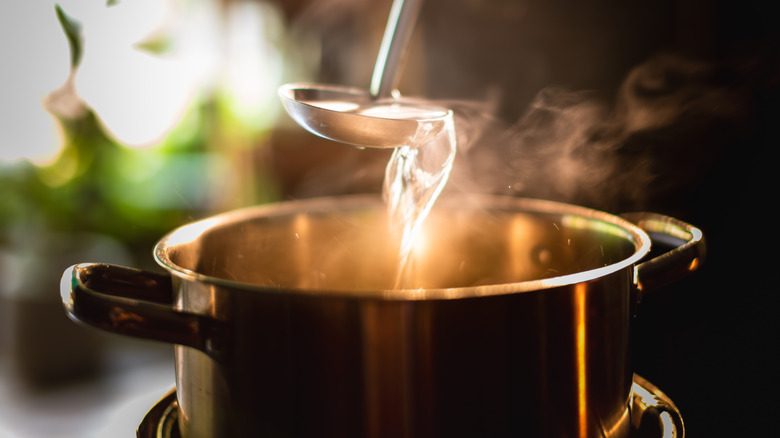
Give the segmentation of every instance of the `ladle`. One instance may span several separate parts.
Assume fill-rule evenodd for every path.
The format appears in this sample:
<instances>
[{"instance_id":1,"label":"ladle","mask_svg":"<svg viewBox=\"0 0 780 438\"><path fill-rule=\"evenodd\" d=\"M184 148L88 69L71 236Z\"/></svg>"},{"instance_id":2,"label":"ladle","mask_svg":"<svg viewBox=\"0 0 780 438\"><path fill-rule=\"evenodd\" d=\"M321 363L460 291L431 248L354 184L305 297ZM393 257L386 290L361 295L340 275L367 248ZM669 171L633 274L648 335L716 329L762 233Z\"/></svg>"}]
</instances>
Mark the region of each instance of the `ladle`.
<instances>
[{"instance_id":1,"label":"ladle","mask_svg":"<svg viewBox=\"0 0 780 438\"><path fill-rule=\"evenodd\" d=\"M405 57L407 47L420 10L422 0L394 0L391 9L368 92L358 88L329 85L300 83L283 85L278 92L286 110L297 123L314 134L332 140L360 147L393 148L409 145L414 142L421 144L436 135L445 124L446 119L451 116L451 111L419 100L402 98L394 91L399 71Z\"/></svg>"}]
</instances>

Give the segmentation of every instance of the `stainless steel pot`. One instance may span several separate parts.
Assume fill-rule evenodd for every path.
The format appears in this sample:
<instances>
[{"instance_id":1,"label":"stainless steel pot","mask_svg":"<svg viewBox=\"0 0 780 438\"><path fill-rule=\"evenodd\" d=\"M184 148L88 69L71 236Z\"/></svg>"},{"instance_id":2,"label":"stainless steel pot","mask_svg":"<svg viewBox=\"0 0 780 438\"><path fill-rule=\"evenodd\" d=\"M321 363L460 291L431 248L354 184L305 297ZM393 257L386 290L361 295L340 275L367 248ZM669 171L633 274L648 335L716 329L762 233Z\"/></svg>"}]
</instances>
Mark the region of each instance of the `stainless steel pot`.
<instances>
[{"instance_id":1,"label":"stainless steel pot","mask_svg":"<svg viewBox=\"0 0 780 438\"><path fill-rule=\"evenodd\" d=\"M626 437L631 419L632 373L629 361L629 336L633 310L643 294L696 269L704 255L704 241L698 228L667 217L648 213L628 215L623 218L585 208L546 201L499 197L442 198L433 210L416 253L416 268L407 289L393 290L397 243L387 229L385 205L375 197L343 197L291 202L234 211L178 228L159 242L153 253L167 275L104 264L76 265L65 273L62 294L67 311L74 320L117 333L175 344L179 427L184 438L256 436L283 437L444 437L459 436ZM643 262L652 246L648 233L676 248ZM682 420L673 414L682 434Z\"/></svg>"}]
</instances>

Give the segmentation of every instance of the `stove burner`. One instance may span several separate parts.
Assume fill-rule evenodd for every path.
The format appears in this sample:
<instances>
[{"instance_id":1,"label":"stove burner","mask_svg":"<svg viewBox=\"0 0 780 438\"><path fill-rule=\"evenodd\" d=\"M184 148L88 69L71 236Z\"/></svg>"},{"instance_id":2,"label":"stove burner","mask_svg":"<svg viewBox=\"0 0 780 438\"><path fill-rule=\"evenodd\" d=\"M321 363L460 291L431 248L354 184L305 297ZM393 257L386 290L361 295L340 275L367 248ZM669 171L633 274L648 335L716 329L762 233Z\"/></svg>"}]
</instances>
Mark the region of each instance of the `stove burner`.
<instances>
[{"instance_id":1,"label":"stove burner","mask_svg":"<svg viewBox=\"0 0 780 438\"><path fill-rule=\"evenodd\" d=\"M671 423L664 418L664 411L655 408L660 405L665 405L670 409L677 412L676 406L663 392L643 378L635 374L633 380L632 415L637 415L641 421L632 421L629 438L650 438L672 436L684 438L684 428L681 421L678 425ZM165 395L146 415L137 429L137 438L180 438L178 422L178 406L175 388Z\"/></svg>"},{"instance_id":2,"label":"stove burner","mask_svg":"<svg viewBox=\"0 0 780 438\"><path fill-rule=\"evenodd\" d=\"M137 429L137 438L180 438L178 422L178 404L175 389L172 389L159 401L155 405L145 416L143 420Z\"/></svg>"}]
</instances>

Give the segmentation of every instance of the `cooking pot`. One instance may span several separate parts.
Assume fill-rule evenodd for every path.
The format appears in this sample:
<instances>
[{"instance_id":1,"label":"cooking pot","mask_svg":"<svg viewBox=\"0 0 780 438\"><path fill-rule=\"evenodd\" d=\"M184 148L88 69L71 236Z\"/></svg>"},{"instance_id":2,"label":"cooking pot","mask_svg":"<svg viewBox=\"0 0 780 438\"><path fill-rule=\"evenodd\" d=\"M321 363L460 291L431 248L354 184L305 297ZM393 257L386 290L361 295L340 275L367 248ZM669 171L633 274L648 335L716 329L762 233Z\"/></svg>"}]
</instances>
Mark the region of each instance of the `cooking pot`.
<instances>
[{"instance_id":1,"label":"cooking pot","mask_svg":"<svg viewBox=\"0 0 780 438\"><path fill-rule=\"evenodd\" d=\"M641 296L697 269L704 255L704 241L699 228L652 212L617 216L577 206L547 201L495 196L444 197L435 205L413 252L414 266L402 289L393 289L398 262L398 238L388 229L386 207L377 196L353 196L288 202L233 211L177 228L155 246L154 255L164 274L105 264L80 264L65 271L62 293L67 313L75 320L116 333L174 343L180 432L183 437L443 437L462 436L627 437L632 419L632 374L629 358L631 320ZM650 237L674 248L645 261L651 246ZM682 435L682 419L670 408L678 434Z\"/></svg>"}]
</instances>

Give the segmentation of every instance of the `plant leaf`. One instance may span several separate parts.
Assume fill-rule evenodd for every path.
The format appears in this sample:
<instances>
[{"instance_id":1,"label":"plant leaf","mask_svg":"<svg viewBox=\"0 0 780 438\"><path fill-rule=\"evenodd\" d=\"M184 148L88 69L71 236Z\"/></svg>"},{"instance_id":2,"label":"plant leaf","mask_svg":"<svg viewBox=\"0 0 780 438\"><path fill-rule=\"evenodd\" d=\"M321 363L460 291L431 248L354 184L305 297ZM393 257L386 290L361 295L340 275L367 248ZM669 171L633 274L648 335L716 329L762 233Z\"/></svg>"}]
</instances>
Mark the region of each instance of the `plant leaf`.
<instances>
[{"instance_id":1,"label":"plant leaf","mask_svg":"<svg viewBox=\"0 0 780 438\"><path fill-rule=\"evenodd\" d=\"M80 22L67 15L59 4L55 4L56 15L67 37L70 49L71 67L73 69L77 68L81 60L83 51L83 40L81 32L82 26Z\"/></svg>"}]
</instances>

